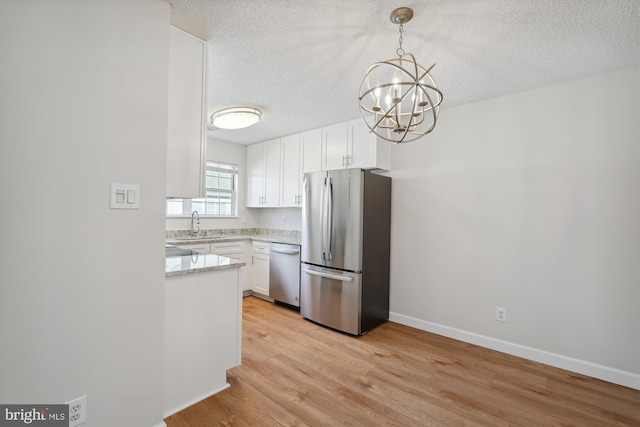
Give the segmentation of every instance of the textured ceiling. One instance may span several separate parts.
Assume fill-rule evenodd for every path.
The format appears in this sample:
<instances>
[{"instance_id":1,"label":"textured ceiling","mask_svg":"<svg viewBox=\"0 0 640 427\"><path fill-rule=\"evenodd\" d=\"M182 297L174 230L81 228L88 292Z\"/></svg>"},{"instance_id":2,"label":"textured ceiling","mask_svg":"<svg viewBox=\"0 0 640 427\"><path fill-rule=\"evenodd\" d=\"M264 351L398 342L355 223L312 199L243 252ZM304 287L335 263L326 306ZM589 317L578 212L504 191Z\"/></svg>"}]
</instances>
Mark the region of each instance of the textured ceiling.
<instances>
[{"instance_id":1,"label":"textured ceiling","mask_svg":"<svg viewBox=\"0 0 640 427\"><path fill-rule=\"evenodd\" d=\"M404 26L404 49L414 54L419 63L426 66L437 63L432 73L444 95L441 116L449 107L636 66L640 64L640 0L341 0L164 0L171 4L171 24L207 41L209 50L207 103L210 114L221 107L240 105L255 106L263 110L263 121L250 128L232 131L217 130L208 132L209 137L246 144L257 142L359 117L357 99L360 83L369 66L378 61L394 58L398 43L398 27L389 21L390 11L404 5L414 10L414 18Z\"/></svg>"}]
</instances>

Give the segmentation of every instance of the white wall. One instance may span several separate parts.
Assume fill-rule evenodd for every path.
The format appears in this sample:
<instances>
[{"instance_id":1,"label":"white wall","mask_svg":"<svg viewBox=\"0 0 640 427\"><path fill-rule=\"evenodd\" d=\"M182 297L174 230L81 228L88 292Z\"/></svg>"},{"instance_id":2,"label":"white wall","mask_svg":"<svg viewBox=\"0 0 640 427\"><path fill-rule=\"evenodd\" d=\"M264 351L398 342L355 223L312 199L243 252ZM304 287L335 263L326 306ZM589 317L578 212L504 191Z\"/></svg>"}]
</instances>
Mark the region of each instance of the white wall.
<instances>
[{"instance_id":1,"label":"white wall","mask_svg":"<svg viewBox=\"0 0 640 427\"><path fill-rule=\"evenodd\" d=\"M167 123L167 80L169 4L159 0L115 1L1 0L0 7L0 173L0 401L4 403L60 403L87 394L87 426L149 426L162 424L163 404L164 213ZM140 210L110 210L109 205L110 183L140 184Z\"/></svg>"},{"instance_id":2,"label":"white wall","mask_svg":"<svg viewBox=\"0 0 640 427\"><path fill-rule=\"evenodd\" d=\"M253 210L258 211L259 215L259 221L260 227L264 228L286 230L294 230L299 231L302 229L301 218L301 208L254 208Z\"/></svg>"},{"instance_id":3,"label":"white wall","mask_svg":"<svg viewBox=\"0 0 640 427\"><path fill-rule=\"evenodd\" d=\"M393 179L391 305L394 320L575 370L640 389L640 96L640 70L633 69L443 110L435 131L420 141L392 147ZM496 306L507 308L507 323L495 321Z\"/></svg>"}]
</instances>

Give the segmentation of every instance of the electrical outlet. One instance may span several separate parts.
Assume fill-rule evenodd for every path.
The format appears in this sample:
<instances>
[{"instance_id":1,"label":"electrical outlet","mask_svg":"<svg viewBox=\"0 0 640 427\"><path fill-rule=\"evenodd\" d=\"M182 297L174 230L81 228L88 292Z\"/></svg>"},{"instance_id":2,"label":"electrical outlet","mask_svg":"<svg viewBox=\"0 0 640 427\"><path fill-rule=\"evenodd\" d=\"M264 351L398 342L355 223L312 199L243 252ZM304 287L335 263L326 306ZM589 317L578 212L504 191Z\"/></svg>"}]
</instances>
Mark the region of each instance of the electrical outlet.
<instances>
[{"instance_id":1,"label":"electrical outlet","mask_svg":"<svg viewBox=\"0 0 640 427\"><path fill-rule=\"evenodd\" d=\"M506 308L500 307L496 307L496 320L502 322L506 322Z\"/></svg>"},{"instance_id":2,"label":"electrical outlet","mask_svg":"<svg viewBox=\"0 0 640 427\"><path fill-rule=\"evenodd\" d=\"M69 427L73 427L77 426L86 422L87 408L87 397L86 395L65 403L69 405Z\"/></svg>"}]
</instances>

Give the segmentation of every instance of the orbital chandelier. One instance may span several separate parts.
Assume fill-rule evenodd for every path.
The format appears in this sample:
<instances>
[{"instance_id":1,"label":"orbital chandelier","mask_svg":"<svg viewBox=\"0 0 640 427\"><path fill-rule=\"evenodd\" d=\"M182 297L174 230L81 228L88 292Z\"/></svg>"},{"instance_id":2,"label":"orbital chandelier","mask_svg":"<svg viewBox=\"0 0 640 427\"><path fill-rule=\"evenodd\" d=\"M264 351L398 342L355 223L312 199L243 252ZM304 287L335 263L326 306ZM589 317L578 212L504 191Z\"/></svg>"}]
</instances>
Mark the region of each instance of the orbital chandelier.
<instances>
[{"instance_id":1,"label":"orbital chandelier","mask_svg":"<svg viewBox=\"0 0 640 427\"><path fill-rule=\"evenodd\" d=\"M413 55L403 50L403 25L413 18L413 10L402 6L391 13L390 20L399 26L399 47L396 52L397 58L375 63L369 68L360 86L359 97L360 111L362 118L371 131L384 140L394 143L411 142L431 132L435 126L443 96L430 73L435 64L427 69L417 63Z\"/></svg>"}]
</instances>

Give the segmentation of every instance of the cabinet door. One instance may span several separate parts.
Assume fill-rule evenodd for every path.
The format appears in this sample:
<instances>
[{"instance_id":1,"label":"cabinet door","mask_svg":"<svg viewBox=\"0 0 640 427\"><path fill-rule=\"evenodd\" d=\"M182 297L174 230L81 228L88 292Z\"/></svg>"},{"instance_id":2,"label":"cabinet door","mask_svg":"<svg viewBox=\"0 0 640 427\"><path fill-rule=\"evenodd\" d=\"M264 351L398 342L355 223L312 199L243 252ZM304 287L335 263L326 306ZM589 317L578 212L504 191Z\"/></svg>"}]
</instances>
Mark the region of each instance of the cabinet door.
<instances>
[{"instance_id":1,"label":"cabinet door","mask_svg":"<svg viewBox=\"0 0 640 427\"><path fill-rule=\"evenodd\" d=\"M348 144L350 152L349 156L350 162L349 167L367 169L377 168L386 170L390 170L390 149L391 143L381 140L373 133L369 129L361 119L357 119L348 122L349 139Z\"/></svg>"},{"instance_id":2,"label":"cabinet door","mask_svg":"<svg viewBox=\"0 0 640 427\"><path fill-rule=\"evenodd\" d=\"M263 202L264 192L265 160L265 143L259 143L257 144L249 145L247 148L247 207L261 207Z\"/></svg>"},{"instance_id":3,"label":"cabinet door","mask_svg":"<svg viewBox=\"0 0 640 427\"><path fill-rule=\"evenodd\" d=\"M240 261L244 261L244 242L240 241L233 242L210 243L210 253L223 256L230 258L236 259Z\"/></svg>"},{"instance_id":4,"label":"cabinet door","mask_svg":"<svg viewBox=\"0 0 640 427\"><path fill-rule=\"evenodd\" d=\"M295 134L281 139L282 159L281 194L280 203L280 207L301 207L301 184L302 180L301 165L300 134Z\"/></svg>"},{"instance_id":5,"label":"cabinet door","mask_svg":"<svg viewBox=\"0 0 640 427\"><path fill-rule=\"evenodd\" d=\"M322 129L320 128L304 132L300 134L300 141L302 152L302 173L322 171Z\"/></svg>"},{"instance_id":6,"label":"cabinet door","mask_svg":"<svg viewBox=\"0 0 640 427\"><path fill-rule=\"evenodd\" d=\"M206 140L204 120L205 84L206 45L201 41L175 28L170 27L169 40L168 99L167 169L167 197L194 198L203 197L204 189L204 167Z\"/></svg>"},{"instance_id":7,"label":"cabinet door","mask_svg":"<svg viewBox=\"0 0 640 427\"><path fill-rule=\"evenodd\" d=\"M281 143L279 138L265 142L265 182L264 201L261 206L264 207L278 207L280 202L280 183L281 161Z\"/></svg>"},{"instance_id":8,"label":"cabinet door","mask_svg":"<svg viewBox=\"0 0 640 427\"><path fill-rule=\"evenodd\" d=\"M348 131L347 122L344 122L322 128L323 136L322 146L323 152L323 157L322 170L330 170L343 169L347 167L347 145Z\"/></svg>"},{"instance_id":9,"label":"cabinet door","mask_svg":"<svg viewBox=\"0 0 640 427\"><path fill-rule=\"evenodd\" d=\"M234 259L240 262L245 262L248 266L247 256L245 252L245 247L244 242L240 241L230 242L210 243L210 253ZM244 277L248 269L246 267L242 267L241 282L242 291L251 291L250 281Z\"/></svg>"},{"instance_id":10,"label":"cabinet door","mask_svg":"<svg viewBox=\"0 0 640 427\"><path fill-rule=\"evenodd\" d=\"M269 295L269 255L267 254L254 253L252 256L252 272L252 291L268 297Z\"/></svg>"},{"instance_id":11,"label":"cabinet door","mask_svg":"<svg viewBox=\"0 0 640 427\"><path fill-rule=\"evenodd\" d=\"M266 242L256 242L252 242L251 270L250 274L253 292L259 293L264 296L269 296L269 260L270 244Z\"/></svg>"},{"instance_id":12,"label":"cabinet door","mask_svg":"<svg viewBox=\"0 0 640 427\"><path fill-rule=\"evenodd\" d=\"M201 252L206 253L211 253L210 250L210 245L205 243L199 244L201 243L196 243L194 244L182 244L178 245L179 247L187 249Z\"/></svg>"},{"instance_id":13,"label":"cabinet door","mask_svg":"<svg viewBox=\"0 0 640 427\"><path fill-rule=\"evenodd\" d=\"M348 135L351 157L351 161L349 167L356 168L370 168L375 167L376 157L376 144L377 136L369 131L369 129L361 119L348 121Z\"/></svg>"}]
</instances>

